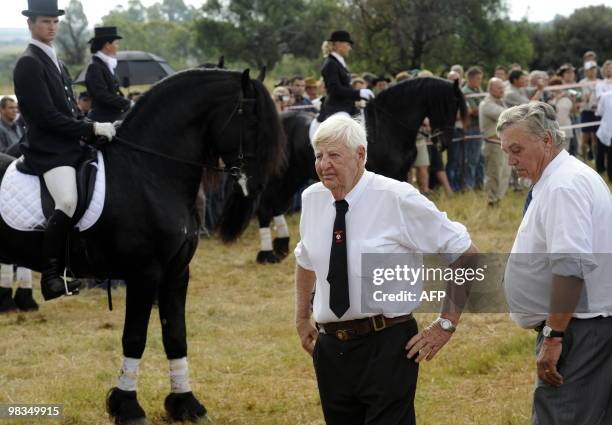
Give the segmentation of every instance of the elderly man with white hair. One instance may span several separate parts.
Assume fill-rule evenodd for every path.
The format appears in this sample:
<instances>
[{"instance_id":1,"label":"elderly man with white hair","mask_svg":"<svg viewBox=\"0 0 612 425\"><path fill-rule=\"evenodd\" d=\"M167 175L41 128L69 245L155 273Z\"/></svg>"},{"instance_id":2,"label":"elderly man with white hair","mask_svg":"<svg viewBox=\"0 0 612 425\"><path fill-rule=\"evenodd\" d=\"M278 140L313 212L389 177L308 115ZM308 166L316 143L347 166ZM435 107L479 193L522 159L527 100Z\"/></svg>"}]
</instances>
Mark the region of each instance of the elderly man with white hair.
<instances>
[{"instance_id":1,"label":"elderly man with white hair","mask_svg":"<svg viewBox=\"0 0 612 425\"><path fill-rule=\"evenodd\" d=\"M515 167L521 177L529 177L535 183L528 194L521 223L505 271L504 286L512 317L521 327L535 329L538 333L536 346L538 378L534 394L532 425L612 424L612 230L612 200L609 188L597 173L562 149L564 134L559 128L554 109L546 103L532 102L506 110L499 118L497 130L511 166Z\"/></svg>"},{"instance_id":2,"label":"elderly man with white hair","mask_svg":"<svg viewBox=\"0 0 612 425\"><path fill-rule=\"evenodd\" d=\"M313 358L325 421L329 425L398 424L415 424L414 399L419 361L432 358L449 340L459 321L460 311L446 311L420 334L411 312L418 304L403 302L390 308L386 305L375 311L364 307L362 295L368 291L362 284L362 263L368 253L384 254L443 253L447 262L457 265L476 251L464 226L450 220L412 186L365 170L367 143L364 127L347 116L333 116L321 124L313 139L316 171L321 181L303 191L300 227L301 239L296 248L296 327L302 346ZM314 288L315 294L311 312L311 296Z\"/></svg>"}]
</instances>

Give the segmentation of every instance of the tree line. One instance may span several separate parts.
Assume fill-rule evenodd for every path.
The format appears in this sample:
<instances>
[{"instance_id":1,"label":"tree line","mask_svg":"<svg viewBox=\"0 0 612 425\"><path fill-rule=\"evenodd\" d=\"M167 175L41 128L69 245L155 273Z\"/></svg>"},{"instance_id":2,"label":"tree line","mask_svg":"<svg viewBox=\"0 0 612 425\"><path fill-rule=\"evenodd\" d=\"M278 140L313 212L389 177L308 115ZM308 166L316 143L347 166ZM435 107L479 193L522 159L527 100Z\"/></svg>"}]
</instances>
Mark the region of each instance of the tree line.
<instances>
[{"instance_id":1,"label":"tree line","mask_svg":"<svg viewBox=\"0 0 612 425\"><path fill-rule=\"evenodd\" d=\"M126 6L118 6L103 17L103 25L116 25L123 36L122 49L148 51L163 57L177 70L207 62L215 63L222 54L230 66L266 67L273 75L281 73L289 62L306 73L316 73L321 61L320 46L333 29L348 29L356 42L350 70L392 74L413 68L426 68L439 73L456 63L471 65L476 64L491 72L496 65L516 62L530 69L553 69L567 61L579 66L584 50L595 50L601 59L612 58L612 7L594 6L578 9L569 17L558 16L549 23L530 23L525 20L516 22L509 19L503 0L314 0L207 0L201 8L186 5L183 0L162 0L149 7L144 7L140 0L129 0ZM74 69L84 66L87 60L87 40L92 36L80 0L71 0L60 28L57 44L65 61Z\"/></svg>"}]
</instances>

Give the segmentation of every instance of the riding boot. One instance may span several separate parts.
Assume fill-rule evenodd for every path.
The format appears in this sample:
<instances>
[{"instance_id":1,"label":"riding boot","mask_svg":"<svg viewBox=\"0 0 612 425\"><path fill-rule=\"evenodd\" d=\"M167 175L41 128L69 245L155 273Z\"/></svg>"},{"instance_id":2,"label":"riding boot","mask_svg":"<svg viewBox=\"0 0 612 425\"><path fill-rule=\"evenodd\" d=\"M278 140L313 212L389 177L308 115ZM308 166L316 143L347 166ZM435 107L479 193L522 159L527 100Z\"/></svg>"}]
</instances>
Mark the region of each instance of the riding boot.
<instances>
[{"instance_id":1,"label":"riding boot","mask_svg":"<svg viewBox=\"0 0 612 425\"><path fill-rule=\"evenodd\" d=\"M66 243L71 227L71 219L63 212L59 210L55 210L49 220L47 226L44 237L43 248L43 260L41 274L41 289L44 300L50 300L64 295L77 294L81 285L79 281L64 282L63 273L63 260Z\"/></svg>"}]
</instances>

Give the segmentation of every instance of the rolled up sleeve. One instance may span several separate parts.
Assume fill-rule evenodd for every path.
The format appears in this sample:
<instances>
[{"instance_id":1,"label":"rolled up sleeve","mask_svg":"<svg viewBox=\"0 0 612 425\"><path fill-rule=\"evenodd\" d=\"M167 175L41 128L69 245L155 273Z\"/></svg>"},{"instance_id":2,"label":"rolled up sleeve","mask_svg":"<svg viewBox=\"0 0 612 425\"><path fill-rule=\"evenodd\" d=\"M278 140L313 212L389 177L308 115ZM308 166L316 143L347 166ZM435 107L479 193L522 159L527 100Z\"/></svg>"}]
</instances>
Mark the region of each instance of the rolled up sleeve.
<instances>
[{"instance_id":1,"label":"rolled up sleeve","mask_svg":"<svg viewBox=\"0 0 612 425\"><path fill-rule=\"evenodd\" d=\"M402 237L403 243L420 253L433 253L440 254L444 260L449 264L457 260L471 245L471 238L466 228L463 224L449 220L445 212L441 212L432 202L415 191L404 196L400 200L400 207L402 219Z\"/></svg>"},{"instance_id":2,"label":"rolled up sleeve","mask_svg":"<svg viewBox=\"0 0 612 425\"><path fill-rule=\"evenodd\" d=\"M599 266L593 253L592 237L593 233L593 225L590 211L592 206L588 196L580 194L576 189L561 187L554 189L549 198L550 206L545 217L546 227L547 252L549 253L553 274L561 276L574 276L582 279Z\"/></svg>"},{"instance_id":3,"label":"rolled up sleeve","mask_svg":"<svg viewBox=\"0 0 612 425\"><path fill-rule=\"evenodd\" d=\"M301 267L307 270L314 271L314 267L313 266L310 258L304 241L306 224L307 220L307 206L303 195L302 197L302 210L301 212L299 229L300 235L300 240L295 248L294 253L296 259L296 263Z\"/></svg>"}]
</instances>

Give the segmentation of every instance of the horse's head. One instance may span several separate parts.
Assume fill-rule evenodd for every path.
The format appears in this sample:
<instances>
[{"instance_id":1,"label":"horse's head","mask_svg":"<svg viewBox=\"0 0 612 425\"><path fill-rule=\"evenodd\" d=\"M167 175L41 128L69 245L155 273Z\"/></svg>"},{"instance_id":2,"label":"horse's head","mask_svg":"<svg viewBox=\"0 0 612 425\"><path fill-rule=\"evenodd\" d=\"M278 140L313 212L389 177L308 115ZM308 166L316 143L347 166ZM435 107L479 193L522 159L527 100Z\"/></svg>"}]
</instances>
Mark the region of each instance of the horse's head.
<instances>
[{"instance_id":1,"label":"horse's head","mask_svg":"<svg viewBox=\"0 0 612 425\"><path fill-rule=\"evenodd\" d=\"M232 101L216 113L218 117L214 122L211 129L213 136L215 152L225 165L225 170L229 172L235 180L245 197L254 198L262 191L268 179L278 168L282 162L284 154L279 120L274 105L268 92L260 81L250 79L248 68L242 73L240 87Z\"/></svg>"},{"instance_id":2,"label":"horse's head","mask_svg":"<svg viewBox=\"0 0 612 425\"><path fill-rule=\"evenodd\" d=\"M427 115L429 118L433 137L438 137L443 146L448 146L452 141L455 124L457 118L465 122L467 115L467 108L464 96L456 79L453 83L437 78L431 78L432 94L428 107ZM436 99L436 93L445 98L446 102L441 102Z\"/></svg>"},{"instance_id":3,"label":"horse's head","mask_svg":"<svg viewBox=\"0 0 612 425\"><path fill-rule=\"evenodd\" d=\"M252 213L254 200L261 192L271 176L278 172L284 161L285 153L279 118L271 97L261 81L251 79L248 68L241 75L239 88L234 98L224 107L220 107L211 126L213 145L216 156L222 160L235 182L225 206L220 228L221 237L225 240L232 240L241 234L248 224Z\"/></svg>"}]
</instances>

